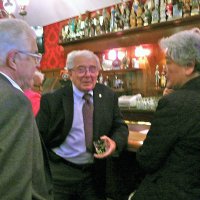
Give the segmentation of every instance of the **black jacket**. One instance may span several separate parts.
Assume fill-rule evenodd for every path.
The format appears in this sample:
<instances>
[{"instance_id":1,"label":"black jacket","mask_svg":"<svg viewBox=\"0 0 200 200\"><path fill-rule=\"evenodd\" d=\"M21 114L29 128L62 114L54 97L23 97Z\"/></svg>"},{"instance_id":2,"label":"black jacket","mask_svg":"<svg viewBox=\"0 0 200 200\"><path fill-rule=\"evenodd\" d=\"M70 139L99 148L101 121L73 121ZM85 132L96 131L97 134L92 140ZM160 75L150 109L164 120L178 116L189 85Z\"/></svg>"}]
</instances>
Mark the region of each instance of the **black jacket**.
<instances>
[{"instance_id":1,"label":"black jacket","mask_svg":"<svg viewBox=\"0 0 200 200\"><path fill-rule=\"evenodd\" d=\"M187 82L182 88L171 94L165 96L160 100L156 111L154 120L153 120L149 131L143 145L137 153L137 158L141 167L145 170L147 174L137 191L133 199L136 200L200 200L200 76Z\"/></svg>"}]
</instances>

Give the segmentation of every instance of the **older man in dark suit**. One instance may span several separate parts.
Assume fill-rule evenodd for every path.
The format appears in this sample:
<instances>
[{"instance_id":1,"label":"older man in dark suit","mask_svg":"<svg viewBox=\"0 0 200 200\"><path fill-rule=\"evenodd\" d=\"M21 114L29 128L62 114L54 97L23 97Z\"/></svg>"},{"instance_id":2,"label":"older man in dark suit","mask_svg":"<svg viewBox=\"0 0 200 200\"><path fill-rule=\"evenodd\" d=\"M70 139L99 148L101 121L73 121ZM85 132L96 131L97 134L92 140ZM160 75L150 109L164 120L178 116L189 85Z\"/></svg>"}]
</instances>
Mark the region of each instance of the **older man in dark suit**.
<instances>
[{"instance_id":1,"label":"older man in dark suit","mask_svg":"<svg viewBox=\"0 0 200 200\"><path fill-rule=\"evenodd\" d=\"M52 174L54 182L55 196L55 200L70 200L74 199L97 200L101 200L105 199L105 158L112 155L117 155L126 147L128 134L127 126L123 120L118 105L118 100L116 94L109 88L101 84L96 84L100 68L99 58L92 51L83 50L81 51L74 51L68 54L67 61L68 72L71 80L67 86L58 90L53 93L44 95L41 100L41 107L37 117L38 126L50 154ZM84 106L86 101L90 102L92 109L92 117L87 115L86 119L92 119L91 125L86 125L84 118ZM94 153L94 148L92 142L100 139L104 141L105 146L105 152L101 152L100 154ZM86 92L89 96L89 100L83 98ZM89 128L92 133L88 143ZM87 114L91 112L88 109Z\"/></svg>"},{"instance_id":2,"label":"older man in dark suit","mask_svg":"<svg viewBox=\"0 0 200 200\"><path fill-rule=\"evenodd\" d=\"M24 21L15 19L1 19L0 22L0 101L0 163L0 199L5 200L52 200L52 187L49 168L45 151L43 152L39 134L32 111L31 104L24 94L21 88L23 84L27 79L31 80L41 57L37 52L36 38L35 34L29 26Z\"/></svg>"}]
</instances>

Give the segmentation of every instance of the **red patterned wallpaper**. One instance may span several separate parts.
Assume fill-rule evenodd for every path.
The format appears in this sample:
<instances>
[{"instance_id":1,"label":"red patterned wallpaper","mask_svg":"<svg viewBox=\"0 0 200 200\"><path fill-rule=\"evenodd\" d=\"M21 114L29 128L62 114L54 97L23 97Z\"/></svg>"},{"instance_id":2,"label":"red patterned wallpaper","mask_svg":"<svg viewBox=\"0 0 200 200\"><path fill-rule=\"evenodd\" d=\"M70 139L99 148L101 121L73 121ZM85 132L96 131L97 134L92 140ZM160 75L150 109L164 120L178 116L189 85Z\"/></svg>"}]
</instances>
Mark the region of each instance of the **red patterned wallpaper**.
<instances>
[{"instance_id":1,"label":"red patterned wallpaper","mask_svg":"<svg viewBox=\"0 0 200 200\"><path fill-rule=\"evenodd\" d=\"M60 25L59 23L55 23L44 27L44 42L45 52L43 55L40 68L42 70L53 69L60 68L64 68L65 64L64 48L62 46L58 45L59 35L60 29Z\"/></svg>"}]
</instances>

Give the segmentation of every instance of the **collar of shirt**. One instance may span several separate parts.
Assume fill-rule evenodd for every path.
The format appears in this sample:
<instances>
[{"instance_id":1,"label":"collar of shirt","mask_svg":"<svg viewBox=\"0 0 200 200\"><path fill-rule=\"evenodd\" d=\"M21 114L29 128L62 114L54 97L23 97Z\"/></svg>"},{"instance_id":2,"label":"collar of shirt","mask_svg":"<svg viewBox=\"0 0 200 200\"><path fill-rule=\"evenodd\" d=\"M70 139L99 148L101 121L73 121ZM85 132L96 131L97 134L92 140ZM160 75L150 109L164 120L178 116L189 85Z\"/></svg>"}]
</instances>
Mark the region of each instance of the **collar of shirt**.
<instances>
[{"instance_id":1,"label":"collar of shirt","mask_svg":"<svg viewBox=\"0 0 200 200\"><path fill-rule=\"evenodd\" d=\"M17 83L8 76L2 72L0 72L2 75L6 77L13 86L14 87L22 92L23 92L23 91Z\"/></svg>"},{"instance_id":2,"label":"collar of shirt","mask_svg":"<svg viewBox=\"0 0 200 200\"><path fill-rule=\"evenodd\" d=\"M74 95L76 95L76 97L80 98L81 100L84 94L84 92L80 91L73 83L72 86L73 87L73 93L74 93ZM93 97L93 90L88 91L89 94ZM92 99L93 99L93 98Z\"/></svg>"}]
</instances>

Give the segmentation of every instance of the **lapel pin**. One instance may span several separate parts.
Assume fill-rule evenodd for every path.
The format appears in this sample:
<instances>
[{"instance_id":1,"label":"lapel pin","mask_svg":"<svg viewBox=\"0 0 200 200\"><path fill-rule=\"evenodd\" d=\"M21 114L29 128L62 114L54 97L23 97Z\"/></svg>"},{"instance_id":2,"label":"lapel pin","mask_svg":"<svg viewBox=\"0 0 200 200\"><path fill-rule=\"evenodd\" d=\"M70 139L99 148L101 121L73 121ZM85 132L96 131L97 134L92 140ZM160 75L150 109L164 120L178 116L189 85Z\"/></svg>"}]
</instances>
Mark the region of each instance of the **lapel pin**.
<instances>
[{"instance_id":1,"label":"lapel pin","mask_svg":"<svg viewBox=\"0 0 200 200\"><path fill-rule=\"evenodd\" d=\"M99 94L99 98L102 98L102 94Z\"/></svg>"}]
</instances>

